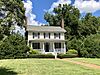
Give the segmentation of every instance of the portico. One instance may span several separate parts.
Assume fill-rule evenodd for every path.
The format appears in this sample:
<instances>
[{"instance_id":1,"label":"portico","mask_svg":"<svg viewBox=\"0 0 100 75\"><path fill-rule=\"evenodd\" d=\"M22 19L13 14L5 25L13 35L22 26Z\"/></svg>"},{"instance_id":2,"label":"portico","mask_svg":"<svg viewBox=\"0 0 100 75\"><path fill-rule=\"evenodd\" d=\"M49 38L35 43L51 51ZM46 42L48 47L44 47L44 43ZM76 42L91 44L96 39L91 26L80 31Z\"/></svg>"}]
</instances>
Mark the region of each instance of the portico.
<instances>
[{"instance_id":1,"label":"portico","mask_svg":"<svg viewBox=\"0 0 100 75\"><path fill-rule=\"evenodd\" d=\"M30 43L32 49L37 50L38 50L42 53L45 54L50 53L54 54L55 52L60 53L66 53L66 48L65 41L63 40L44 40L46 41L40 40L32 40ZM35 43L35 47L34 45ZM36 45L37 45L37 46L36 47Z\"/></svg>"}]
</instances>

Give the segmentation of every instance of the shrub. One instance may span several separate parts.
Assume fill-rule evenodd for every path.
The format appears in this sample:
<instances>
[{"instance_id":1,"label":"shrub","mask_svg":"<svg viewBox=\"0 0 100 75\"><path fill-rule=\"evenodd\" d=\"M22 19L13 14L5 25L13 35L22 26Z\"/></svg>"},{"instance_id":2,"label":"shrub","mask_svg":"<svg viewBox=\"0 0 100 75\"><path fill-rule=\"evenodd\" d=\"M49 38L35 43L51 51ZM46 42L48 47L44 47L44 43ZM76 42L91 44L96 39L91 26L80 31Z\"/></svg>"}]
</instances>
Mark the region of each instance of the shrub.
<instances>
[{"instance_id":1,"label":"shrub","mask_svg":"<svg viewBox=\"0 0 100 75\"><path fill-rule=\"evenodd\" d=\"M30 49L29 53L32 54L38 54L41 53L37 50Z\"/></svg>"},{"instance_id":2,"label":"shrub","mask_svg":"<svg viewBox=\"0 0 100 75\"><path fill-rule=\"evenodd\" d=\"M54 55L50 54L31 54L27 57L30 58L54 58Z\"/></svg>"},{"instance_id":3,"label":"shrub","mask_svg":"<svg viewBox=\"0 0 100 75\"><path fill-rule=\"evenodd\" d=\"M21 57L22 58L23 57L27 57L27 52L29 51L29 47L27 47L26 42L23 36L22 36L18 34L14 34L9 36L2 42L4 43L0 44L0 59L2 59L7 58L5 59L12 58L10 59Z\"/></svg>"},{"instance_id":4,"label":"shrub","mask_svg":"<svg viewBox=\"0 0 100 75\"><path fill-rule=\"evenodd\" d=\"M74 49L78 51L78 55L81 57L94 58L100 58L100 34L93 34L95 35L91 35L87 37L80 40L81 39L74 39L70 41L68 41L68 48L70 49Z\"/></svg>"},{"instance_id":5,"label":"shrub","mask_svg":"<svg viewBox=\"0 0 100 75\"><path fill-rule=\"evenodd\" d=\"M100 42L99 37L100 39L100 34L94 34L96 35L92 35L86 38L86 40L84 40L84 42L80 50L81 55L82 57L93 58L100 58Z\"/></svg>"},{"instance_id":6,"label":"shrub","mask_svg":"<svg viewBox=\"0 0 100 75\"><path fill-rule=\"evenodd\" d=\"M69 49L67 52L67 54L78 54L77 50L73 49Z\"/></svg>"},{"instance_id":7,"label":"shrub","mask_svg":"<svg viewBox=\"0 0 100 75\"><path fill-rule=\"evenodd\" d=\"M62 59L63 58L73 58L77 57L77 54L58 54L58 56L57 57Z\"/></svg>"}]
</instances>

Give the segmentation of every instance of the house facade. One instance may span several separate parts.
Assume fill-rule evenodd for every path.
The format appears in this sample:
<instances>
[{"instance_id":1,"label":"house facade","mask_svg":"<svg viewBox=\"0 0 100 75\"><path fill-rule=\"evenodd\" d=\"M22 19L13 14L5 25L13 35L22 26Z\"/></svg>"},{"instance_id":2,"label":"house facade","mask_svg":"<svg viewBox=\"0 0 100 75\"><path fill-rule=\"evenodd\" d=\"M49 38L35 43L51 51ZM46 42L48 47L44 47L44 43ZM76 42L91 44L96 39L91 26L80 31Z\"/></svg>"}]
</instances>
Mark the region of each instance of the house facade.
<instances>
[{"instance_id":1,"label":"house facade","mask_svg":"<svg viewBox=\"0 0 100 75\"><path fill-rule=\"evenodd\" d=\"M27 41L28 46L29 46L33 49L38 50L42 53L45 54L50 53L54 54L55 52L60 53L66 53L66 49L65 40L64 33L66 32L63 28L59 27L51 26L36 26L28 25L27 27L28 37L27 35L28 39L28 43Z\"/></svg>"}]
</instances>

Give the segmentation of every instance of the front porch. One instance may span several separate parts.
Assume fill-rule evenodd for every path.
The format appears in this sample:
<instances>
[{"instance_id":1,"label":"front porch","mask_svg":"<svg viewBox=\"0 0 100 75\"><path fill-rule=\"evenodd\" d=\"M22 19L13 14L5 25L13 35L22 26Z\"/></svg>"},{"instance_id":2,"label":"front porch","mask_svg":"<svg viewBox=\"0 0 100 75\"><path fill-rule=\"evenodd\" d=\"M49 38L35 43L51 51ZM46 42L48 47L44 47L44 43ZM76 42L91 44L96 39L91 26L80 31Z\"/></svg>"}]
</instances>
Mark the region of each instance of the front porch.
<instances>
[{"instance_id":1,"label":"front porch","mask_svg":"<svg viewBox=\"0 0 100 75\"><path fill-rule=\"evenodd\" d=\"M42 42L44 41L41 42L31 41L29 45L30 45L32 49L37 50L39 50L42 54L46 54L50 53L55 54L55 52L60 53L64 53L65 55L66 51L66 46L64 41L61 42L59 41L60 42L54 41L49 42L51 41L47 42L49 41Z\"/></svg>"}]
</instances>

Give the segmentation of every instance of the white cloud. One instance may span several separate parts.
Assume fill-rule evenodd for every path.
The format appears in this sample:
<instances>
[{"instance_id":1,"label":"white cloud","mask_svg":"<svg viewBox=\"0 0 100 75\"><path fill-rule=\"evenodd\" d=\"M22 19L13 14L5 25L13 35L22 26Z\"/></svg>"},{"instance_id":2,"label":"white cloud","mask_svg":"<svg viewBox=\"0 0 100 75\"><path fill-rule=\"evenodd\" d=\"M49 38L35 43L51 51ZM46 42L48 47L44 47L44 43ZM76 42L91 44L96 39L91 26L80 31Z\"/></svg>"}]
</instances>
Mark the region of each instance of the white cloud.
<instances>
[{"instance_id":1,"label":"white cloud","mask_svg":"<svg viewBox=\"0 0 100 75\"><path fill-rule=\"evenodd\" d=\"M25 9L26 9L25 14L27 18L27 24L30 25L44 25L44 24L39 22L34 19L36 19L36 15L34 13L33 15L32 8L33 8L32 3L30 0L25 1L27 2L23 1Z\"/></svg>"},{"instance_id":2,"label":"white cloud","mask_svg":"<svg viewBox=\"0 0 100 75\"><path fill-rule=\"evenodd\" d=\"M98 2L94 0L75 0L74 4L72 5L79 9L81 13L93 13L99 10L100 10L100 4L100 0L99 1L99 2ZM58 0L58 1L53 3L51 6L51 8L47 11L52 12L54 8L58 6L60 4L71 4L73 2L70 0Z\"/></svg>"},{"instance_id":3,"label":"white cloud","mask_svg":"<svg viewBox=\"0 0 100 75\"><path fill-rule=\"evenodd\" d=\"M71 0L57 0L59 1L55 2L51 5L51 7L48 11L52 12L54 8L58 6L60 4L71 4Z\"/></svg>"},{"instance_id":4,"label":"white cloud","mask_svg":"<svg viewBox=\"0 0 100 75\"><path fill-rule=\"evenodd\" d=\"M75 3L73 5L80 10L81 13L93 13L99 10L100 10L100 4L100 0L99 1L99 2L98 2L94 0L87 0L89 1L85 0L84 1L82 0L75 0Z\"/></svg>"}]
</instances>

